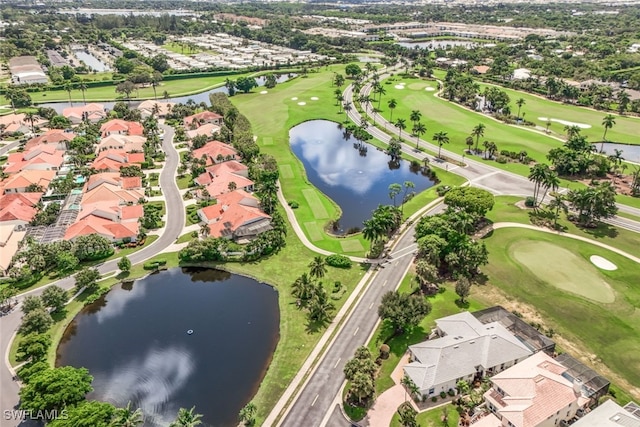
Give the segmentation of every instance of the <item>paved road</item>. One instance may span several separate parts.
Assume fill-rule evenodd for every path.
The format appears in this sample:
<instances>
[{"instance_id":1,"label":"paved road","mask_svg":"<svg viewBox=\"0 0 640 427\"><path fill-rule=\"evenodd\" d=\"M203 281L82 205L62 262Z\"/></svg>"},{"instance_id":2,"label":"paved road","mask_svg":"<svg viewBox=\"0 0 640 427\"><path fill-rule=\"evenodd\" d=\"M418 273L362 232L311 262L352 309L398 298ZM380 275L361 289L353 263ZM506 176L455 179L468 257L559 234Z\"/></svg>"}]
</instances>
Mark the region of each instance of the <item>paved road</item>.
<instances>
[{"instance_id":1,"label":"paved road","mask_svg":"<svg viewBox=\"0 0 640 427\"><path fill-rule=\"evenodd\" d=\"M283 426L297 427L302 426L318 426L328 410L332 409L331 405L344 380L343 368L347 360L352 357L356 348L366 343L378 320L377 309L383 294L394 289L402 279L413 258L411 251L414 244L413 225L400 239L393 250L390 261L381 268L353 309L350 317L346 322L308 382L299 395L282 422Z\"/></svg>"},{"instance_id":2,"label":"paved road","mask_svg":"<svg viewBox=\"0 0 640 427\"><path fill-rule=\"evenodd\" d=\"M166 163L160 175L160 183L166 202L167 219L165 229L159 238L147 247L128 256L132 263L137 264L156 255L175 242L182 232L185 221L185 212L182 199L175 178L180 159L178 154L173 145L174 131L170 126L160 125L164 132L163 149L166 154ZM5 363L0 363L0 426L16 426L17 422L3 419L4 410L10 410L17 407L19 400L18 396L19 386L13 379L13 375L8 367L8 349L14 333L20 325L21 313L17 308L11 313L0 318L0 349L5 352ZM117 259L105 263L97 268L103 276L117 270ZM74 288L74 279L70 277L53 283L66 289ZM39 295L45 287L41 287L25 294Z\"/></svg>"},{"instance_id":3,"label":"paved road","mask_svg":"<svg viewBox=\"0 0 640 427\"><path fill-rule=\"evenodd\" d=\"M20 141L16 141L9 143L0 148L0 155L4 155L5 154L13 149L18 147L20 143Z\"/></svg>"}]
</instances>

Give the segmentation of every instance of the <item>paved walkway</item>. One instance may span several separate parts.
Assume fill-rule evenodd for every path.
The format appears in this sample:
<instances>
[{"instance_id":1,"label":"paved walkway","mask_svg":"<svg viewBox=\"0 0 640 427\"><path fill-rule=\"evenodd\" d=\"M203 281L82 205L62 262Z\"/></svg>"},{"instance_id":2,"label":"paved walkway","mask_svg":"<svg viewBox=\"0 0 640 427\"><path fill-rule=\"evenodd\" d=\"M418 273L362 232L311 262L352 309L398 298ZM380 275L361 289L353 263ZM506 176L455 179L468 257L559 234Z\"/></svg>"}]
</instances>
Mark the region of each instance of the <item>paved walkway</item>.
<instances>
[{"instance_id":1,"label":"paved walkway","mask_svg":"<svg viewBox=\"0 0 640 427\"><path fill-rule=\"evenodd\" d=\"M501 222L493 224L493 229L510 228L521 228L534 230L557 235L564 237L582 241L598 246L616 253L629 259L637 263L640 263L640 258L630 254L615 247L585 237L553 230L546 228L536 226L527 224L508 222Z\"/></svg>"},{"instance_id":2,"label":"paved walkway","mask_svg":"<svg viewBox=\"0 0 640 427\"><path fill-rule=\"evenodd\" d=\"M367 415L366 422L369 427L388 427L399 406L406 401L409 401L416 411L420 411L413 401L408 395L405 388L400 384L404 374L403 367L410 362L408 353L403 356L391 375L391 377L396 384L391 388L382 393L376 400Z\"/></svg>"}]
</instances>

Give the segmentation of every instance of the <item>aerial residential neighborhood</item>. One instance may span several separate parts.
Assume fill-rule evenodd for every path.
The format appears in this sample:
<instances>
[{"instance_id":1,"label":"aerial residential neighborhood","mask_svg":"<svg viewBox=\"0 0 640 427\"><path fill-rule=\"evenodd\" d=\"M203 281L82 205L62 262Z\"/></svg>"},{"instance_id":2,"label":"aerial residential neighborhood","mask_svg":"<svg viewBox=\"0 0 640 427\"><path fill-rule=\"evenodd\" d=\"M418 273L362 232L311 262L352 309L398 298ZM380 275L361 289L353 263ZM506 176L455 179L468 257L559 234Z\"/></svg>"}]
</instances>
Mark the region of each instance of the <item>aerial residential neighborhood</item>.
<instances>
[{"instance_id":1,"label":"aerial residential neighborhood","mask_svg":"<svg viewBox=\"0 0 640 427\"><path fill-rule=\"evenodd\" d=\"M635 2L477 2L473 1L253 2L19 2L0 4L0 350L0 426L103 427L286 426L335 427L640 427L640 252L640 23Z\"/></svg>"}]
</instances>

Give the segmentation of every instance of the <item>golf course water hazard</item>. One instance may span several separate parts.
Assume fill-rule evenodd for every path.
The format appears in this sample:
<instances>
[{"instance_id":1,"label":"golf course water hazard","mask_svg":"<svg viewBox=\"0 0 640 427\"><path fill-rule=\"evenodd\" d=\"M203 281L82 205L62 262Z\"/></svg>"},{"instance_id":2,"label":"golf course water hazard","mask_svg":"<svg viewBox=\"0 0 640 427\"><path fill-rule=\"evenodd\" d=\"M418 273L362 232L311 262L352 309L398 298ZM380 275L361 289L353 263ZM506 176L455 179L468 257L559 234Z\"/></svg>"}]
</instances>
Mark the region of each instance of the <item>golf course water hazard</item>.
<instances>
[{"instance_id":1,"label":"golf course water hazard","mask_svg":"<svg viewBox=\"0 0 640 427\"><path fill-rule=\"evenodd\" d=\"M380 204L392 204L389 194L389 185L395 183L402 184L406 181L414 182L415 187L412 191L418 193L433 186L433 181L422 175L420 170L412 170L410 163L402 160L398 165L390 165L390 157L372 145L359 143L353 137L347 138L335 122L323 120L314 120L303 123L290 129L290 143L293 151L303 164L310 182L340 206L342 212L337 233L341 234L352 228L362 228L363 221L369 219L373 210ZM398 204L402 198L401 194L396 197Z\"/></svg>"},{"instance_id":2,"label":"golf course water hazard","mask_svg":"<svg viewBox=\"0 0 640 427\"><path fill-rule=\"evenodd\" d=\"M204 425L236 427L238 412L254 395L267 369L279 338L279 318L278 293L271 287L244 277L210 269L173 269L147 277L132 284L118 286L82 311L69 326L58 349L56 366L86 367L94 378L93 391L88 398L109 402L123 408L130 401L145 412L145 426L165 426L174 420L180 406L188 409L195 405L195 412L203 415Z\"/></svg>"}]
</instances>

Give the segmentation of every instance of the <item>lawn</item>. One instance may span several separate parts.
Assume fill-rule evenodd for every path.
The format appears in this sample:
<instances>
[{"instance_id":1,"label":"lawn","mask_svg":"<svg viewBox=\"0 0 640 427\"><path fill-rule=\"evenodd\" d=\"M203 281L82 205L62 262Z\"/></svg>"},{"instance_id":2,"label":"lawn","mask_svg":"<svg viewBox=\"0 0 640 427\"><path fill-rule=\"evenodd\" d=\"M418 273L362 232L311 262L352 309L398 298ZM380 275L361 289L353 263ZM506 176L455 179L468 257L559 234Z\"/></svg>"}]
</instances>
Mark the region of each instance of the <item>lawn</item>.
<instances>
[{"instance_id":1,"label":"lawn","mask_svg":"<svg viewBox=\"0 0 640 427\"><path fill-rule=\"evenodd\" d=\"M447 405L419 413L416 418L417 424L422 427L438 427L443 426L442 420L443 410L446 410L448 415L448 426L457 426L459 421L459 414L455 405L451 404L447 404ZM402 427L399 416L396 412L391 422L390 427Z\"/></svg>"},{"instance_id":2,"label":"lawn","mask_svg":"<svg viewBox=\"0 0 640 427\"><path fill-rule=\"evenodd\" d=\"M640 397L640 390L637 386L640 382L640 319L637 315L640 304L640 270L637 263L617 254L590 244L546 233L520 229L499 229L485 239L489 254L489 264L482 269L488 277L490 283L484 291L472 293L474 297L488 305L503 302L510 310L514 299L536 309L548 328L552 328L561 335L560 345L593 367L604 376L617 383L636 398ZM565 276L565 280L574 280L582 286L576 268L584 268L599 280L608 283L615 296L615 301L611 303L598 302L565 290L549 282L551 274ZM546 263L543 267L523 264L514 253L522 245L540 245L541 242L546 249L552 245L564 251L556 252L557 258ZM599 255L616 264L618 269L614 271L599 270L589 264L591 255ZM583 260L581 267L567 263L567 259L560 257L569 253ZM501 301L494 287L508 295Z\"/></svg>"},{"instance_id":3,"label":"lawn","mask_svg":"<svg viewBox=\"0 0 640 427\"><path fill-rule=\"evenodd\" d=\"M345 119L345 115L339 113L334 100L336 86L331 86L331 79L334 72L344 72L344 66L331 66L321 71L309 74L307 78L300 78L279 85L265 94L236 95L231 100L251 122L262 152L272 155L277 159L280 170L280 180L285 198L288 202L296 201L300 207L294 210L297 220L308 239L317 247L334 252L357 256L364 255L370 243L359 234L351 237L339 238L328 235L324 230L330 220L340 218L340 209L332 200L318 190L307 180L303 165L291 151L289 145L289 129L302 122L314 119L324 119L342 123ZM432 191L420 195L413 200L405 213L413 212L436 197ZM439 176L443 180L450 179L452 183L462 183L460 178L447 176L444 172ZM265 114L265 104L269 104L268 114ZM306 102L305 106L299 106L297 102ZM312 101L311 97L317 97L320 101ZM381 142L372 141L375 146ZM293 96L299 99L292 100Z\"/></svg>"},{"instance_id":4,"label":"lawn","mask_svg":"<svg viewBox=\"0 0 640 427\"><path fill-rule=\"evenodd\" d=\"M516 115L518 107L515 103L520 97L526 101L521 110L526 120L531 121L542 127L546 127L546 121L539 118L557 119L590 125L591 128L581 130L581 134L587 136L590 141L601 141L604 131L602 120L609 112L596 110L553 101L526 92L500 87L508 94L511 100L511 111ZM628 116L621 116L612 112L616 119L616 125L607 132L607 141L629 144L640 144L638 133L640 129L640 119ZM566 125L553 121L549 129L555 134L565 136L564 127ZM481 90L488 85L482 84Z\"/></svg>"}]
</instances>

